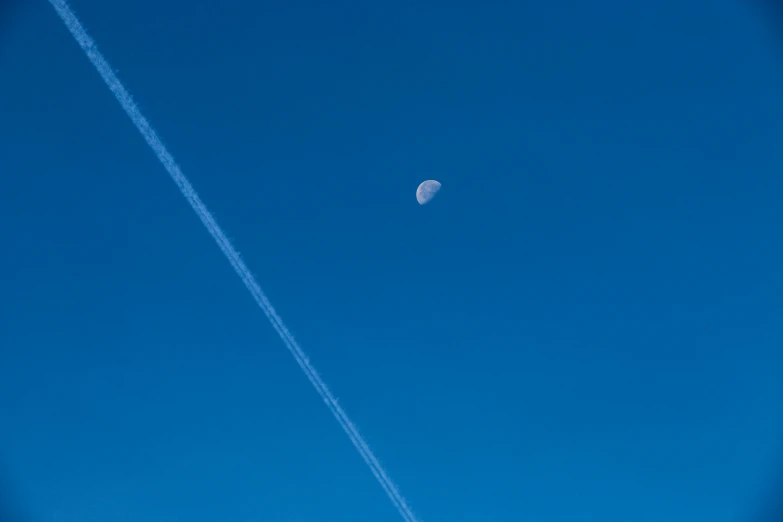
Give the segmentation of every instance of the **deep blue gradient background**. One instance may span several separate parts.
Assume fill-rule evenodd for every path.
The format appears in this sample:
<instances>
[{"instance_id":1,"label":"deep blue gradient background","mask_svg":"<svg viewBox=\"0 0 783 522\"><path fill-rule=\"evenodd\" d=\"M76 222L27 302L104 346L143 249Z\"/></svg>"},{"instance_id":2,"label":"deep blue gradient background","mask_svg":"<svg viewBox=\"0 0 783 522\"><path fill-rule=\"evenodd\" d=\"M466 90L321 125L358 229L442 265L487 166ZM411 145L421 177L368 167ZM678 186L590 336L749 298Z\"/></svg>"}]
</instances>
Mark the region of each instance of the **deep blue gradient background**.
<instances>
[{"instance_id":1,"label":"deep blue gradient background","mask_svg":"<svg viewBox=\"0 0 783 522\"><path fill-rule=\"evenodd\" d=\"M99 1L73 0L72 6L255 273L274 304L423 521L734 521L751 512L783 463L783 243L779 229L783 219L783 69L779 35L762 10L737 1L579 2L381 2ZM0 472L32 519L46 521L396 521L398 516L182 197L45 0L7 12L0 48ZM414 188L428 177L444 186L431 205L417 206Z\"/></svg>"}]
</instances>

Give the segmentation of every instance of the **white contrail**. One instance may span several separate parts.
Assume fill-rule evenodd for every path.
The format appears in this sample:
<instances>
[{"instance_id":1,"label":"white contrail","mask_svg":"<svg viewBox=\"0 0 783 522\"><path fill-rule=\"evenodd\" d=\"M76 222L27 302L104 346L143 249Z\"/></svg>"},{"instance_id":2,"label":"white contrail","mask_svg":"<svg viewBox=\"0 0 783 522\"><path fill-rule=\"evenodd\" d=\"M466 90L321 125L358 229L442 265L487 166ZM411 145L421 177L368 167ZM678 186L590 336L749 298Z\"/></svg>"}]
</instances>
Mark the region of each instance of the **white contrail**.
<instances>
[{"instance_id":1,"label":"white contrail","mask_svg":"<svg viewBox=\"0 0 783 522\"><path fill-rule=\"evenodd\" d=\"M56 11L118 101L158 158L202 222L277 332L300 367L347 435L402 517L407 522L419 522L352 422L338 403L271 305L253 276L212 216L157 135L117 77L65 0L49 0Z\"/></svg>"}]
</instances>

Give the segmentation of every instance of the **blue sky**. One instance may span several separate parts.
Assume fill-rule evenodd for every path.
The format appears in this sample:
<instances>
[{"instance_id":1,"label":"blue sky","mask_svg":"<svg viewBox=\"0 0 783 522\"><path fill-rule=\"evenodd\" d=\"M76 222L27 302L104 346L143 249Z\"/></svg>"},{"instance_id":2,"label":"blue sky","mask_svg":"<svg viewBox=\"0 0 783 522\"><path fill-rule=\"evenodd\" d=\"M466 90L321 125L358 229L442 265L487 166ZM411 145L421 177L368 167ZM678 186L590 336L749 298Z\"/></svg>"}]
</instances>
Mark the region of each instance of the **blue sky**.
<instances>
[{"instance_id":1,"label":"blue sky","mask_svg":"<svg viewBox=\"0 0 783 522\"><path fill-rule=\"evenodd\" d=\"M778 35L764 12L737 1L545 2L288 3L73 0L72 6L245 259L277 309L423 521L743 521L783 464L783 276L782 207L783 71ZM34 521L396 521L399 517L204 229L47 2L42 0L5 11L0 42L0 270L0 477ZM437 198L423 208L415 202L416 185L432 177L444 185Z\"/></svg>"}]
</instances>

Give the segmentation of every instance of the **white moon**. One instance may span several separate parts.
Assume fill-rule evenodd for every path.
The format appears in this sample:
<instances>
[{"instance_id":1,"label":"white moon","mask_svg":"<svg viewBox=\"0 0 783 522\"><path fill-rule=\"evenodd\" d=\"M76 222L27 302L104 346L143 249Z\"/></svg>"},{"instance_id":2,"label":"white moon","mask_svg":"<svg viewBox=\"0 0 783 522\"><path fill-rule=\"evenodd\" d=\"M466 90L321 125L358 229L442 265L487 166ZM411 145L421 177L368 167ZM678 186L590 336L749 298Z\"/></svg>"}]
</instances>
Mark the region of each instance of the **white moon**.
<instances>
[{"instance_id":1,"label":"white moon","mask_svg":"<svg viewBox=\"0 0 783 522\"><path fill-rule=\"evenodd\" d=\"M440 189L441 185L438 181L434 180L428 180L421 183L418 187L416 193L416 197L419 204L423 205L429 202L436 194Z\"/></svg>"}]
</instances>

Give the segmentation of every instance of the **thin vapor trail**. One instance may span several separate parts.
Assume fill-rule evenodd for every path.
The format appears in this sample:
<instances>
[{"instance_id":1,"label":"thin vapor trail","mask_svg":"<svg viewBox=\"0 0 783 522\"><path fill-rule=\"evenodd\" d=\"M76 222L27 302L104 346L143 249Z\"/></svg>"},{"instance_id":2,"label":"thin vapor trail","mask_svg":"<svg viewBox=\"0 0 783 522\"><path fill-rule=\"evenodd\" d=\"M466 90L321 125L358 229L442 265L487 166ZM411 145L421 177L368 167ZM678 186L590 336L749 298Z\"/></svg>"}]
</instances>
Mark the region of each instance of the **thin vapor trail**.
<instances>
[{"instance_id":1,"label":"thin vapor trail","mask_svg":"<svg viewBox=\"0 0 783 522\"><path fill-rule=\"evenodd\" d=\"M65 0L49 0L56 11L118 101L171 177L228 260L272 325L304 373L351 441L402 517L407 522L419 522L353 423L341 407L273 308L253 276L181 170L113 71Z\"/></svg>"}]
</instances>

